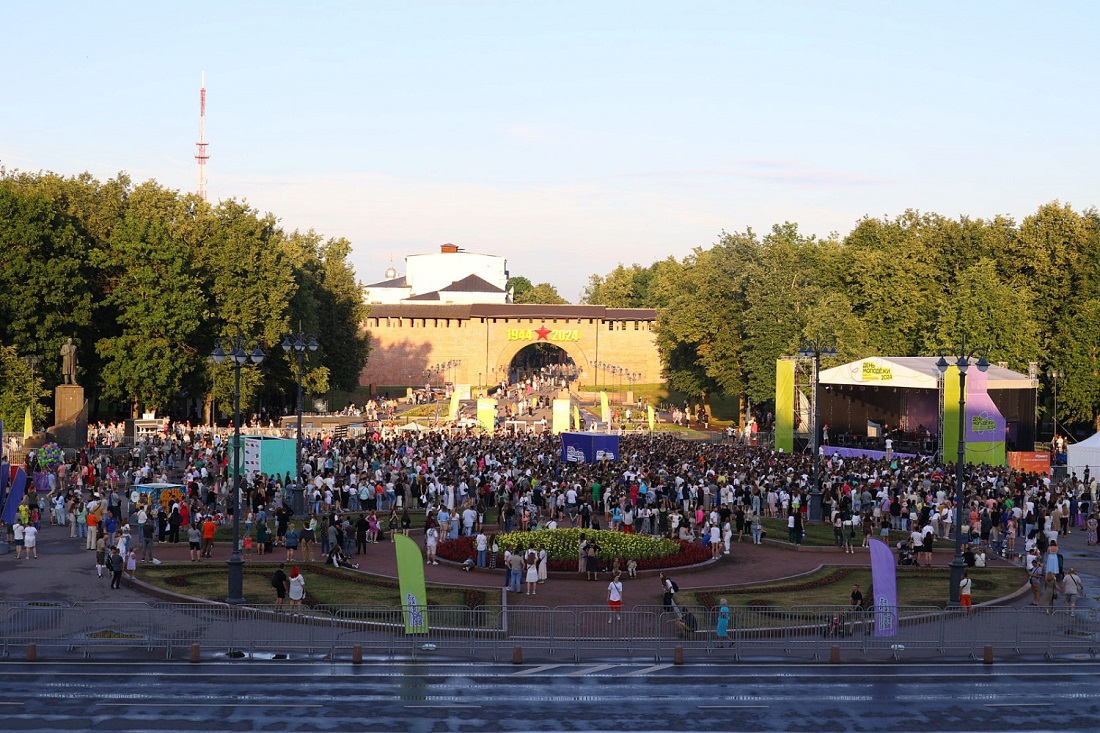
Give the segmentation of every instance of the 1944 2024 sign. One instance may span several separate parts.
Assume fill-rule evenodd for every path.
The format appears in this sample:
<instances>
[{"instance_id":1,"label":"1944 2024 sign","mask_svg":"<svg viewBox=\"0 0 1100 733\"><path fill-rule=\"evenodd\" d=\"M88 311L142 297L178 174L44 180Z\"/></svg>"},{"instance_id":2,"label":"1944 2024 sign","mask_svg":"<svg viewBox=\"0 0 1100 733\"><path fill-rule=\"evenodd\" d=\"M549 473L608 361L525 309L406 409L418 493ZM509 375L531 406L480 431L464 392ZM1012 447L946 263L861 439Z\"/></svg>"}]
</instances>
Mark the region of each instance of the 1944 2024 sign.
<instances>
[{"instance_id":1,"label":"1944 2024 sign","mask_svg":"<svg viewBox=\"0 0 1100 733\"><path fill-rule=\"evenodd\" d=\"M549 329L544 326L538 329L530 329L516 328L507 330L507 337L509 341L527 341L534 340L539 341L544 340L552 342L575 341L580 341L579 329Z\"/></svg>"}]
</instances>

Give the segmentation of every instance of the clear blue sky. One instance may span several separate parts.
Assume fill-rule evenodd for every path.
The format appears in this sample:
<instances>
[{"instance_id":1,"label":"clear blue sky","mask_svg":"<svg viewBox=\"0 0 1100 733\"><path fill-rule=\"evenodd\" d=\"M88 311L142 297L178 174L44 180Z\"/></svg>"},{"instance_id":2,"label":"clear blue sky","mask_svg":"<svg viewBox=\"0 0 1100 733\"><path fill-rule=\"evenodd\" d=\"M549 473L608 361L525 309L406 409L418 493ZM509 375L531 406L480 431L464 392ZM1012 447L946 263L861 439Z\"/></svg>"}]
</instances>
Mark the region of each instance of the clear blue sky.
<instances>
[{"instance_id":1,"label":"clear blue sky","mask_svg":"<svg viewBox=\"0 0 1100 733\"><path fill-rule=\"evenodd\" d=\"M182 190L194 190L200 74L207 71L210 198L238 198L277 215L287 229L310 228L353 241L356 272L363 282L376 282L392 258L401 271L405 254L434 251L443 241L508 258L511 274L551 283L574 302L591 273L605 274L619 262L644 264L711 245L723 231L766 230L779 221L795 221L807 234L847 233L861 216L894 216L909 208L952 215L1024 217L1054 198L1083 209L1100 203L1096 81L1100 4L1093 2L562 2L45 2L0 3L0 164L15 169L110 177L120 171Z\"/></svg>"}]
</instances>

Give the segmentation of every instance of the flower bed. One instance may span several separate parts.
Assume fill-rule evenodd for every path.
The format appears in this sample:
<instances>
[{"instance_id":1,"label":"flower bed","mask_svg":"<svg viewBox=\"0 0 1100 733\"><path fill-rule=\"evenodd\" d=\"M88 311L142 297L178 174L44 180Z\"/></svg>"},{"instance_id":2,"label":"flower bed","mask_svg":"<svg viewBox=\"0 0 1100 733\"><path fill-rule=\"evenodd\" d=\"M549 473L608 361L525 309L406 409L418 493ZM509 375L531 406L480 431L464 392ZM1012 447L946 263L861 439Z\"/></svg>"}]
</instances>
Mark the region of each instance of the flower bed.
<instances>
[{"instance_id":1,"label":"flower bed","mask_svg":"<svg viewBox=\"0 0 1100 733\"><path fill-rule=\"evenodd\" d=\"M637 560L639 570L663 569L696 564L711 559L710 551L700 545L679 540L657 539L642 535L603 530L556 529L527 532L515 532L497 535L496 541L501 551L544 545L548 554L550 571L576 572L578 565L578 549L581 532L590 541L594 540L600 548L601 566L615 558L625 561L631 559ZM473 536L441 542L437 549L437 555L446 560L461 562L476 555Z\"/></svg>"}]
</instances>

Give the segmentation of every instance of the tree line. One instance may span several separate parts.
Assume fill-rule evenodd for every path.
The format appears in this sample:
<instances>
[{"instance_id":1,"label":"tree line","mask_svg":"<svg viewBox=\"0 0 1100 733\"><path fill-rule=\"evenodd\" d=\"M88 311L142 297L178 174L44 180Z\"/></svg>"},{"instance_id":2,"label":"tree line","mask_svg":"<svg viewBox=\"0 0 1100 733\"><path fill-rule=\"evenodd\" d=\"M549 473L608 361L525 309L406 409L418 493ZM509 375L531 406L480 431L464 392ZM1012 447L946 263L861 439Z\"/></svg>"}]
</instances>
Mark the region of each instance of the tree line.
<instances>
[{"instance_id":1,"label":"tree line","mask_svg":"<svg viewBox=\"0 0 1100 733\"><path fill-rule=\"evenodd\" d=\"M359 326L366 314L357 280L348 260L352 245L344 238L324 238L313 231L284 231L275 217L232 199L210 205L197 196L164 188L153 181L135 185L124 173L103 183L86 174L77 177L0 170L0 250L6 254L0 272L0 417L8 430L21 428L28 395L38 428L47 417L46 399L60 380L60 348L70 336L78 346L78 379L92 405L106 412L178 412L186 400L201 406L209 394L219 409L231 412L234 387L230 362L217 367L210 358L217 338L238 335L261 340L267 357L259 367L242 369L241 405L286 404L296 396L296 358L279 347L284 335L300 329L317 337L319 349L306 355L302 378L306 391L354 390L369 352L369 339Z\"/></svg>"},{"instance_id":2,"label":"tree line","mask_svg":"<svg viewBox=\"0 0 1100 733\"><path fill-rule=\"evenodd\" d=\"M721 393L757 403L774 399L776 358L794 355L804 342L830 343L839 351L836 359L821 362L826 367L869 356L957 355L964 337L968 346L1026 375L1029 362L1038 362L1045 410L1049 411L1054 381L1047 373L1058 370L1058 422L1096 421L1100 411L1100 296L1100 216L1094 208L1079 213L1067 204L1052 201L1018 223L1006 216L991 219L953 218L910 210L895 218L863 217L847 235L818 238L802 234L795 223L777 224L763 237L752 230L724 234L709 248L698 247L682 259L670 258L647 265L620 265L606 275L592 275L583 295L583 302L618 307L659 308L658 342L670 387L684 393L703 396Z\"/></svg>"}]
</instances>

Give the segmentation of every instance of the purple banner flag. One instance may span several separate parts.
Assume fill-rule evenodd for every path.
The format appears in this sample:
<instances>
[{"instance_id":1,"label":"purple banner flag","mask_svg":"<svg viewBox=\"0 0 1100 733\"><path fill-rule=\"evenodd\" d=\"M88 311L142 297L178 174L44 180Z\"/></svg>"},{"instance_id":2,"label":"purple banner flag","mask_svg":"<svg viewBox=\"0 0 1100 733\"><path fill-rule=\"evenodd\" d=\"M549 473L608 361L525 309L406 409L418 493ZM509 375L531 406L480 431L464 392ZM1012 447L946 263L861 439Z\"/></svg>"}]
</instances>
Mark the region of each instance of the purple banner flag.
<instances>
[{"instance_id":1,"label":"purple banner flag","mask_svg":"<svg viewBox=\"0 0 1100 733\"><path fill-rule=\"evenodd\" d=\"M897 593L896 560L890 546L878 539L870 539L870 550L872 577L872 594L874 617L874 636L879 637L892 637L897 635Z\"/></svg>"}]
</instances>

